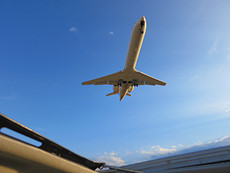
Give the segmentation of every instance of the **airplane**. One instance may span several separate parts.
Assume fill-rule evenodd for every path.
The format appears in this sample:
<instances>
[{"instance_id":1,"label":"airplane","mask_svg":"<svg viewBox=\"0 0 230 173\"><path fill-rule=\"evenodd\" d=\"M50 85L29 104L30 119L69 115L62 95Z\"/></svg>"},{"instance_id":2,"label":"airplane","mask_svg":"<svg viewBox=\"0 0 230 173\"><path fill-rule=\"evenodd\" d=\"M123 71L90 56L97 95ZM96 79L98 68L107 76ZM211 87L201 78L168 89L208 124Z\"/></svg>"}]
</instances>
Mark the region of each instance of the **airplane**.
<instances>
[{"instance_id":1,"label":"airplane","mask_svg":"<svg viewBox=\"0 0 230 173\"><path fill-rule=\"evenodd\" d=\"M106 76L87 81L86 82L82 82L82 85L92 85L90 84L99 85L103 85L107 84L109 85L113 85L113 92L106 95L106 96L110 96L115 94L119 94L120 98L120 102L124 97L126 95L131 97L130 93L134 88L135 86L142 85L161 85L165 87L166 83L157 79L147 75L141 72L136 70L135 68L139 54L145 34L146 30L146 20L144 16L142 16L134 25L132 29L129 43L125 62L123 70Z\"/></svg>"}]
</instances>

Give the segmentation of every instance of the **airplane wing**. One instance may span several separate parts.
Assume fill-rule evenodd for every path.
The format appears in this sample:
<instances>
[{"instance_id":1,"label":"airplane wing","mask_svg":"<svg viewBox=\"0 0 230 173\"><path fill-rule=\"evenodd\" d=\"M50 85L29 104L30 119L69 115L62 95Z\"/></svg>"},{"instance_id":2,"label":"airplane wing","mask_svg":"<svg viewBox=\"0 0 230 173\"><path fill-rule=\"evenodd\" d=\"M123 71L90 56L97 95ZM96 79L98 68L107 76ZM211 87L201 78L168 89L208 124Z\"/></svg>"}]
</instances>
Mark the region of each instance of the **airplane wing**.
<instances>
[{"instance_id":1,"label":"airplane wing","mask_svg":"<svg viewBox=\"0 0 230 173\"><path fill-rule=\"evenodd\" d=\"M119 81L120 80L123 78L123 73L124 72L120 71L103 77L98 78L84 82L82 82L82 85L92 85L90 84L99 85L106 85L104 84L113 85L117 85L117 84Z\"/></svg>"},{"instance_id":2,"label":"airplane wing","mask_svg":"<svg viewBox=\"0 0 230 173\"><path fill-rule=\"evenodd\" d=\"M140 85L160 85L165 86L166 84L166 83L157 79L147 75L141 72L137 71L133 74L133 79L136 80L137 84Z\"/></svg>"}]
</instances>

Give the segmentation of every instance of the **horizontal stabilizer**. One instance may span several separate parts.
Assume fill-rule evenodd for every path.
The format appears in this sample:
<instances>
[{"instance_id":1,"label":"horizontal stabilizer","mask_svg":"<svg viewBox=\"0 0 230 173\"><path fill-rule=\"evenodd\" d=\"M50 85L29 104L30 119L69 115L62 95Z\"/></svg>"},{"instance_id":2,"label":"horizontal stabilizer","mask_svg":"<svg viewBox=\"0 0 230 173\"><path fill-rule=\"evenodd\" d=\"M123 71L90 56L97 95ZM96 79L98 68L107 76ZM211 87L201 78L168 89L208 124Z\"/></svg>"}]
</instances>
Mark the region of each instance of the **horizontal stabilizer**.
<instances>
[{"instance_id":1,"label":"horizontal stabilizer","mask_svg":"<svg viewBox=\"0 0 230 173\"><path fill-rule=\"evenodd\" d=\"M113 92L108 94L105 96L109 96L117 94L119 93L117 93Z\"/></svg>"},{"instance_id":2,"label":"horizontal stabilizer","mask_svg":"<svg viewBox=\"0 0 230 173\"><path fill-rule=\"evenodd\" d=\"M131 94L127 93L126 94L127 96L131 96Z\"/></svg>"}]
</instances>

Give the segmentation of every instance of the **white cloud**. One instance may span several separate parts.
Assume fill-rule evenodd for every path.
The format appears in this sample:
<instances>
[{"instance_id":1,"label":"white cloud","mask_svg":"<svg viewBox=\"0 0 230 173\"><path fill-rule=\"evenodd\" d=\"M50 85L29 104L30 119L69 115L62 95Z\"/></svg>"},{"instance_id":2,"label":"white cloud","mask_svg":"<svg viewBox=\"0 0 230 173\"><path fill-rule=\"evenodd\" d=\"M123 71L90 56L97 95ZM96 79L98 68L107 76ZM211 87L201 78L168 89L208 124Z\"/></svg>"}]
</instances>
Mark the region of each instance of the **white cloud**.
<instances>
[{"instance_id":1,"label":"white cloud","mask_svg":"<svg viewBox=\"0 0 230 173\"><path fill-rule=\"evenodd\" d=\"M230 67L230 60L228 63L223 55L223 59L219 61L225 60L223 64L218 63L210 67L204 66L208 68L201 67L203 68L197 68L194 73L190 73L194 75L187 76L188 79L186 85L187 89L185 91L189 94L188 91L191 89L193 93L197 93L197 95L190 95L192 99L187 101L183 103L182 110L183 108L183 114L194 116L205 116L213 114L220 114L215 118L221 118L226 115L223 114L230 108L230 101L229 92L230 84L230 80L226 80L229 78L230 70L229 65ZM181 109L181 107L177 109Z\"/></svg>"},{"instance_id":2,"label":"white cloud","mask_svg":"<svg viewBox=\"0 0 230 173\"><path fill-rule=\"evenodd\" d=\"M203 10L205 7L207 3L206 1L199 1L199 5L198 3L195 10L194 9L194 14L191 21L192 23L197 20L197 17L198 19L201 14L202 16L202 14L204 10Z\"/></svg>"},{"instance_id":3,"label":"white cloud","mask_svg":"<svg viewBox=\"0 0 230 173\"><path fill-rule=\"evenodd\" d=\"M227 62L230 62L230 44L227 49L228 53L227 54L227 59L226 57Z\"/></svg>"},{"instance_id":4,"label":"white cloud","mask_svg":"<svg viewBox=\"0 0 230 173\"><path fill-rule=\"evenodd\" d=\"M188 78L188 81L192 83L193 83L197 82L201 80L201 76L197 74L194 75Z\"/></svg>"},{"instance_id":5,"label":"white cloud","mask_svg":"<svg viewBox=\"0 0 230 173\"><path fill-rule=\"evenodd\" d=\"M150 147L151 148L146 150L142 150L141 149L140 154L143 154L150 158L155 157L157 157L163 155L175 153L177 150L178 152L178 148L182 147L182 145L178 145L178 146L173 145L169 148L164 148L158 145L154 146Z\"/></svg>"},{"instance_id":6,"label":"white cloud","mask_svg":"<svg viewBox=\"0 0 230 173\"><path fill-rule=\"evenodd\" d=\"M104 162L107 164L105 165L117 166L121 166L125 164L125 161L120 158L121 157L116 156L116 154L112 152L113 153L104 153L104 155L102 156L96 157L94 160L98 162Z\"/></svg>"},{"instance_id":7,"label":"white cloud","mask_svg":"<svg viewBox=\"0 0 230 173\"><path fill-rule=\"evenodd\" d=\"M158 145L150 147L150 148L146 150L142 150L138 153L140 154L139 157L143 158L143 155L145 155L145 159L143 160L150 159L155 159L169 156L182 154L187 153L204 150L218 147L230 145L230 134L229 136L225 136L219 139L213 141L205 142L207 143L202 143L199 141L195 144L185 147L182 145L181 144L176 146L174 145L168 148L165 148Z\"/></svg>"},{"instance_id":8,"label":"white cloud","mask_svg":"<svg viewBox=\"0 0 230 173\"><path fill-rule=\"evenodd\" d=\"M109 32L109 35L114 35L114 32L110 31L112 32Z\"/></svg>"},{"instance_id":9,"label":"white cloud","mask_svg":"<svg viewBox=\"0 0 230 173\"><path fill-rule=\"evenodd\" d=\"M71 32L77 32L77 28L76 27L72 27L68 30Z\"/></svg>"},{"instance_id":10,"label":"white cloud","mask_svg":"<svg viewBox=\"0 0 230 173\"><path fill-rule=\"evenodd\" d=\"M225 136L221 138L213 141L210 141L206 143L200 143L192 145L183 149L184 150L179 150L177 154L180 154L193 152L197 151L206 150L208 149L220 147L230 145L230 136Z\"/></svg>"},{"instance_id":11,"label":"white cloud","mask_svg":"<svg viewBox=\"0 0 230 173\"><path fill-rule=\"evenodd\" d=\"M217 99L211 99L210 97L209 100L211 101L205 101L205 99L201 99L192 105L193 106L187 105L186 109L187 113L188 116L190 112L191 114L189 115L194 116L209 116L213 114L219 114L216 118L220 119L224 117L225 115L222 113L227 113L229 109L228 110L230 101L229 99L224 99L226 100L219 98L215 97L215 96L216 95L212 94L213 97Z\"/></svg>"},{"instance_id":12,"label":"white cloud","mask_svg":"<svg viewBox=\"0 0 230 173\"><path fill-rule=\"evenodd\" d=\"M143 150L142 149L141 154L147 154L156 155L160 155L168 153L172 153L178 150L174 147L176 146L174 146L171 148L165 148L161 147L158 145L156 146L152 146L151 149L147 151Z\"/></svg>"},{"instance_id":13,"label":"white cloud","mask_svg":"<svg viewBox=\"0 0 230 173\"><path fill-rule=\"evenodd\" d=\"M216 140L212 140L204 143L198 141L194 144L187 146L181 145L183 144L173 145L169 147L163 147L159 145L155 145L148 148L139 150L132 152L127 152L122 155L122 158L116 154L112 152L110 153L104 153L104 155L97 157L92 158L92 160L100 162L104 162L108 165L115 166L122 166L126 164L131 164L150 160L162 158L170 156L178 155L188 153L215 148L230 145L230 134L229 136L225 136L221 138Z\"/></svg>"},{"instance_id":14,"label":"white cloud","mask_svg":"<svg viewBox=\"0 0 230 173\"><path fill-rule=\"evenodd\" d=\"M227 113L230 112L230 109L227 109L223 112Z\"/></svg>"},{"instance_id":15,"label":"white cloud","mask_svg":"<svg viewBox=\"0 0 230 173\"><path fill-rule=\"evenodd\" d=\"M210 56L211 55L217 51L217 39L213 44L209 51Z\"/></svg>"},{"instance_id":16,"label":"white cloud","mask_svg":"<svg viewBox=\"0 0 230 173\"><path fill-rule=\"evenodd\" d=\"M229 61L230 63L230 53L227 57L227 61Z\"/></svg>"}]
</instances>

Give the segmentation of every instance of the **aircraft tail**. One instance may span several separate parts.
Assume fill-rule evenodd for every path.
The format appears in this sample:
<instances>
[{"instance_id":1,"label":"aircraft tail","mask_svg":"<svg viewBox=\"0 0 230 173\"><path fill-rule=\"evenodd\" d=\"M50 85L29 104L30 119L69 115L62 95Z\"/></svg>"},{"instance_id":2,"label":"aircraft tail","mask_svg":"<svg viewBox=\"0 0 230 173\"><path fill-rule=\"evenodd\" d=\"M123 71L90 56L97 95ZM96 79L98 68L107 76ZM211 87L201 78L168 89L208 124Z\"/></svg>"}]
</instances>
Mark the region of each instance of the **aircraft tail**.
<instances>
[{"instance_id":1,"label":"aircraft tail","mask_svg":"<svg viewBox=\"0 0 230 173\"><path fill-rule=\"evenodd\" d=\"M119 93L117 93L113 92L108 94L105 96L109 96L117 94Z\"/></svg>"},{"instance_id":2,"label":"aircraft tail","mask_svg":"<svg viewBox=\"0 0 230 173\"><path fill-rule=\"evenodd\" d=\"M119 93L117 93L113 92L108 94L105 96L109 96L117 94ZM127 93L126 94L127 96L131 96L131 94Z\"/></svg>"}]
</instances>

